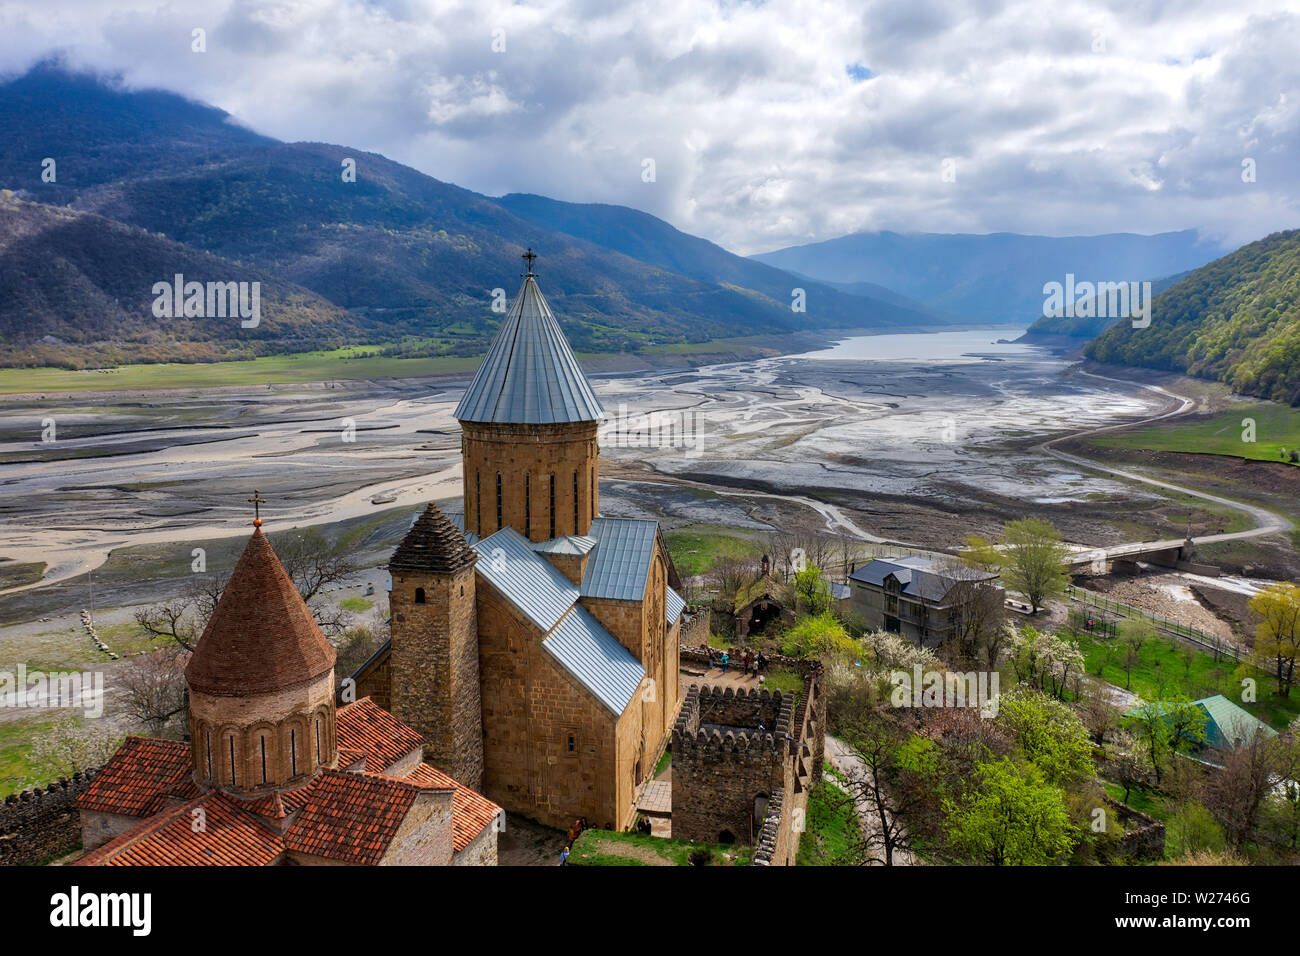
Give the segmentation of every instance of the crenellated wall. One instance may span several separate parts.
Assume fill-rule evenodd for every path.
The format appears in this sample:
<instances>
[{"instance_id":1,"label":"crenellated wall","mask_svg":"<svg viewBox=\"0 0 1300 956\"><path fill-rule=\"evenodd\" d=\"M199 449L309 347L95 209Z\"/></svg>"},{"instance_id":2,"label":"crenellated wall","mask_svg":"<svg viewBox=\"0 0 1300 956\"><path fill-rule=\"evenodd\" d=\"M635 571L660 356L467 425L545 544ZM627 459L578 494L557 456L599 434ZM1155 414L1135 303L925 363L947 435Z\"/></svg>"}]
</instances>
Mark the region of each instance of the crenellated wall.
<instances>
[{"instance_id":1,"label":"crenellated wall","mask_svg":"<svg viewBox=\"0 0 1300 956\"><path fill-rule=\"evenodd\" d=\"M74 803L89 787L96 771L88 770L57 781L44 788L36 788L9 795L0 806L0 865L31 865L71 851L81 842L80 817Z\"/></svg>"}]
</instances>

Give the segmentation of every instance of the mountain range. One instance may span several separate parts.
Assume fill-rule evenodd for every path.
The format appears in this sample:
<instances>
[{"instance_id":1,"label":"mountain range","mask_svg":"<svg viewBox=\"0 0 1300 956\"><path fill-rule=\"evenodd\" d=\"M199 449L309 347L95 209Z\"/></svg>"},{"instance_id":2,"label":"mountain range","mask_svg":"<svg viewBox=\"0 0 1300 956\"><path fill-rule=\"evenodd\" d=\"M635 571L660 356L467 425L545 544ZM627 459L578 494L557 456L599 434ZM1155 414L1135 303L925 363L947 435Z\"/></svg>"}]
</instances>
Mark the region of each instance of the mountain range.
<instances>
[{"instance_id":1,"label":"mountain range","mask_svg":"<svg viewBox=\"0 0 1300 956\"><path fill-rule=\"evenodd\" d=\"M1028 323L1043 315L1044 284L1064 281L1067 273L1088 281L1151 281L1199 267L1227 251L1200 239L1195 229L1151 235L1121 234L1075 237L1052 237L999 233L984 235L880 232L860 233L757 255L755 260L826 282L845 292L858 284L875 284L904 294L933 309L991 323Z\"/></svg>"},{"instance_id":2,"label":"mountain range","mask_svg":"<svg viewBox=\"0 0 1300 956\"><path fill-rule=\"evenodd\" d=\"M232 336L229 324L207 331L177 327L164 334L166 354L183 359L189 331L205 344L193 357L236 357L351 342L387 344L392 354L473 354L483 351L500 317L492 308L494 287L513 295L525 246L541 251L536 267L553 306L577 350L630 351L649 345L821 329L919 328L942 323L929 310L893 295L887 300L851 294L755 263L631 209L551 204L539 197L505 197L500 201L448 184L381 156L338 145L279 142L241 127L222 111L160 91L131 92L100 79L44 64L0 87L0 186L22 202L0 204L0 251L0 327L6 364L88 364L147 354L120 341L160 344L156 319L138 307L154 281L167 280L185 264L199 281L229 281L252 270L272 279L285 293L268 301L270 329L293 327L295 335ZM120 255L111 245L128 234L140 267L119 273ZM97 218L43 217L27 207L34 202ZM22 290L42 261L59 264L39 278L40 291ZM792 310L795 288L804 287L805 311ZM42 180L46 159L54 159L54 182ZM290 301L299 310L295 316L277 314ZM86 315L111 300L108 315ZM343 176L349 161L355 164L355 182ZM110 222L135 231L92 227ZM208 254L202 266L187 250Z\"/></svg>"}]
</instances>

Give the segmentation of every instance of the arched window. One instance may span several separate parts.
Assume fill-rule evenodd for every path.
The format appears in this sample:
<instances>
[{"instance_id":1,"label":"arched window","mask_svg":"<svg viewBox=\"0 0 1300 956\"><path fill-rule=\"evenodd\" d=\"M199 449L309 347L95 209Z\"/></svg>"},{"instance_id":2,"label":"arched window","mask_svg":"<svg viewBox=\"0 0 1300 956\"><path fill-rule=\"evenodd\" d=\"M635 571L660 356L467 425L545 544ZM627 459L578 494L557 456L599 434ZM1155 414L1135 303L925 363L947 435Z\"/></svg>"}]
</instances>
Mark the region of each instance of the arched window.
<instances>
[{"instance_id":1,"label":"arched window","mask_svg":"<svg viewBox=\"0 0 1300 956\"><path fill-rule=\"evenodd\" d=\"M531 475L525 474L525 503L524 536L530 538L531 520Z\"/></svg>"},{"instance_id":2,"label":"arched window","mask_svg":"<svg viewBox=\"0 0 1300 956\"><path fill-rule=\"evenodd\" d=\"M552 473L549 477L549 493L550 531L549 538L556 538L556 500L555 475Z\"/></svg>"},{"instance_id":3,"label":"arched window","mask_svg":"<svg viewBox=\"0 0 1300 956\"><path fill-rule=\"evenodd\" d=\"M207 773L207 777L209 781L213 779L213 767L211 747L210 731L205 731L204 736L204 746L206 758Z\"/></svg>"},{"instance_id":4,"label":"arched window","mask_svg":"<svg viewBox=\"0 0 1300 956\"><path fill-rule=\"evenodd\" d=\"M291 776L297 776L296 751L296 729L290 728L290 745L291 767Z\"/></svg>"},{"instance_id":5,"label":"arched window","mask_svg":"<svg viewBox=\"0 0 1300 956\"><path fill-rule=\"evenodd\" d=\"M426 596L425 589L421 587L416 587L414 594L414 603L418 605L424 605L426 602Z\"/></svg>"},{"instance_id":6,"label":"arched window","mask_svg":"<svg viewBox=\"0 0 1300 956\"><path fill-rule=\"evenodd\" d=\"M480 474L476 469L475 476L474 492L475 506L475 519L474 528L476 532L481 531L481 505L480 482Z\"/></svg>"},{"instance_id":7,"label":"arched window","mask_svg":"<svg viewBox=\"0 0 1300 956\"><path fill-rule=\"evenodd\" d=\"M596 491L597 491L595 466L593 465L590 472L590 513L593 520L597 515L597 498Z\"/></svg>"},{"instance_id":8,"label":"arched window","mask_svg":"<svg viewBox=\"0 0 1300 956\"><path fill-rule=\"evenodd\" d=\"M316 762L318 766L323 764L323 756L321 742L321 719L318 715L315 720L316 757Z\"/></svg>"},{"instance_id":9,"label":"arched window","mask_svg":"<svg viewBox=\"0 0 1300 956\"><path fill-rule=\"evenodd\" d=\"M573 533L578 535L579 527L579 483L577 470L573 474L573 485L572 489L573 497L573 519L574 526Z\"/></svg>"},{"instance_id":10,"label":"arched window","mask_svg":"<svg viewBox=\"0 0 1300 956\"><path fill-rule=\"evenodd\" d=\"M500 472L497 472L496 477L496 528L499 529L503 526L502 517L502 477Z\"/></svg>"},{"instance_id":11,"label":"arched window","mask_svg":"<svg viewBox=\"0 0 1300 956\"><path fill-rule=\"evenodd\" d=\"M235 754L235 744L234 735L228 736L228 745L230 765L230 782L232 786L236 785Z\"/></svg>"},{"instance_id":12,"label":"arched window","mask_svg":"<svg viewBox=\"0 0 1300 956\"><path fill-rule=\"evenodd\" d=\"M264 785L267 781L266 741L265 735L259 735L261 762L261 781Z\"/></svg>"}]
</instances>

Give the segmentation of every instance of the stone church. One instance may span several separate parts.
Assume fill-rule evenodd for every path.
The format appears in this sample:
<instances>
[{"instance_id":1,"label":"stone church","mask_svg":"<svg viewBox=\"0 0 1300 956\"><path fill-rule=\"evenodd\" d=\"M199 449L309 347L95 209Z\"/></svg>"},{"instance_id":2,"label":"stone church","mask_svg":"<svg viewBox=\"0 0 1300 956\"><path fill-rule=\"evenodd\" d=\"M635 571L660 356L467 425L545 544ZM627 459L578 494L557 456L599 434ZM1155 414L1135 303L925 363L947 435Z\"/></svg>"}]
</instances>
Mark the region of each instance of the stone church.
<instances>
[{"instance_id":1,"label":"stone church","mask_svg":"<svg viewBox=\"0 0 1300 956\"><path fill-rule=\"evenodd\" d=\"M189 742L129 736L77 801L85 853L76 866L272 865L495 865L502 810L477 792L422 761L421 735L367 699L336 706L335 653L258 526L230 577L184 672L189 694Z\"/></svg>"},{"instance_id":2,"label":"stone church","mask_svg":"<svg viewBox=\"0 0 1300 956\"><path fill-rule=\"evenodd\" d=\"M685 602L657 522L599 515L598 430L604 412L529 269L481 366L454 413L462 427L463 513L446 515L432 503L417 519L391 559L391 639L354 675L356 695L369 696L424 736L424 760L508 810L553 826L566 826L583 816L594 826L628 827L635 821L638 789L649 779L672 731L679 704L679 629Z\"/></svg>"}]
</instances>

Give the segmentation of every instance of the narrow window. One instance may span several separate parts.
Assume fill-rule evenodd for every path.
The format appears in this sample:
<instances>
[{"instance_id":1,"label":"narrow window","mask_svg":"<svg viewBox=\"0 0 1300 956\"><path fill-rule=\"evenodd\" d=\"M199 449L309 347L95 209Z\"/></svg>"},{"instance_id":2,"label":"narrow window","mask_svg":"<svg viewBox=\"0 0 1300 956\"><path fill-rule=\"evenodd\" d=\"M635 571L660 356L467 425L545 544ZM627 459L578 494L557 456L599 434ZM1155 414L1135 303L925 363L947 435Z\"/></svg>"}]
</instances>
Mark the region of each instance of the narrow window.
<instances>
[{"instance_id":1,"label":"narrow window","mask_svg":"<svg viewBox=\"0 0 1300 956\"><path fill-rule=\"evenodd\" d=\"M236 785L235 766L235 757L234 738L232 736L228 738L230 761L230 770L231 784Z\"/></svg>"},{"instance_id":2,"label":"narrow window","mask_svg":"<svg viewBox=\"0 0 1300 956\"><path fill-rule=\"evenodd\" d=\"M291 729L291 776L297 776L296 761L296 731Z\"/></svg>"},{"instance_id":3,"label":"narrow window","mask_svg":"<svg viewBox=\"0 0 1300 956\"><path fill-rule=\"evenodd\" d=\"M320 737L321 721L318 716L315 721L315 728L317 763L319 765L323 762L322 757L321 741Z\"/></svg>"},{"instance_id":4,"label":"narrow window","mask_svg":"<svg viewBox=\"0 0 1300 956\"><path fill-rule=\"evenodd\" d=\"M480 474L476 469L474 494L475 502L475 518L474 529L476 533L481 532L481 506L480 483Z\"/></svg>"},{"instance_id":5,"label":"narrow window","mask_svg":"<svg viewBox=\"0 0 1300 956\"><path fill-rule=\"evenodd\" d=\"M576 738L571 734L568 738L568 752L572 753L576 752Z\"/></svg>"},{"instance_id":6,"label":"narrow window","mask_svg":"<svg viewBox=\"0 0 1300 956\"><path fill-rule=\"evenodd\" d=\"M426 598L425 589L421 587L415 589L414 598L414 603L418 605L422 605L426 603Z\"/></svg>"},{"instance_id":7,"label":"narrow window","mask_svg":"<svg viewBox=\"0 0 1300 956\"><path fill-rule=\"evenodd\" d=\"M597 514L596 484L595 469L593 465L590 474L590 509L591 517L593 521Z\"/></svg>"},{"instance_id":8,"label":"narrow window","mask_svg":"<svg viewBox=\"0 0 1300 956\"><path fill-rule=\"evenodd\" d=\"M531 475L525 475L525 518L524 537L530 537L531 519Z\"/></svg>"},{"instance_id":9,"label":"narrow window","mask_svg":"<svg viewBox=\"0 0 1300 956\"><path fill-rule=\"evenodd\" d=\"M213 779L212 757L211 748L210 732L205 731L204 743L207 769L207 776L209 780Z\"/></svg>"},{"instance_id":10,"label":"narrow window","mask_svg":"<svg viewBox=\"0 0 1300 956\"><path fill-rule=\"evenodd\" d=\"M556 538L556 520L555 481L555 474L549 475L549 484L550 488L549 492L550 500L549 504L550 518L550 538Z\"/></svg>"},{"instance_id":11,"label":"narrow window","mask_svg":"<svg viewBox=\"0 0 1300 956\"><path fill-rule=\"evenodd\" d=\"M579 526L579 482L577 470L573 474L573 503L574 535L578 534Z\"/></svg>"},{"instance_id":12,"label":"narrow window","mask_svg":"<svg viewBox=\"0 0 1300 956\"><path fill-rule=\"evenodd\" d=\"M499 471L496 476L496 526L498 530L502 527L502 477Z\"/></svg>"},{"instance_id":13,"label":"narrow window","mask_svg":"<svg viewBox=\"0 0 1300 956\"><path fill-rule=\"evenodd\" d=\"M261 768L262 783L267 783L267 778L266 755L265 736L260 736Z\"/></svg>"}]
</instances>

